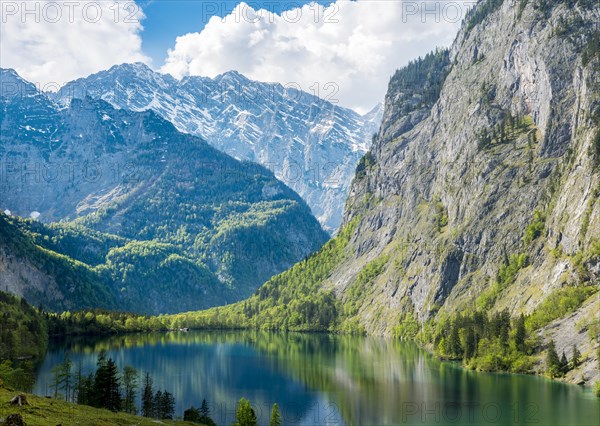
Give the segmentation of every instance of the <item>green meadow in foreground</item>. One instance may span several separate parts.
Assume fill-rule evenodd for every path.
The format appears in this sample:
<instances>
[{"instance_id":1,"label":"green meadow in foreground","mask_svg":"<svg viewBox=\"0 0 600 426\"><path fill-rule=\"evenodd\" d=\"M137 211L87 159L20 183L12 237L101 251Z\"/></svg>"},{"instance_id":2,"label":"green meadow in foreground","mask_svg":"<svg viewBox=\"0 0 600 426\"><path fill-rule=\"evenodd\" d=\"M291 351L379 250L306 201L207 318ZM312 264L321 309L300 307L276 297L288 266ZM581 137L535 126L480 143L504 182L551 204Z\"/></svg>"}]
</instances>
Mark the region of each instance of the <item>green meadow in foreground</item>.
<instances>
[{"instance_id":1,"label":"green meadow in foreground","mask_svg":"<svg viewBox=\"0 0 600 426\"><path fill-rule=\"evenodd\" d=\"M93 425L97 426L132 425L155 425L159 424L172 425L198 425L197 423L167 420L158 420L119 412L115 413L105 409L99 409L87 406L74 404L54 399L41 397L29 394L25 394L30 405L16 406L9 403L14 396L21 393L0 386L0 417L4 419L12 414L20 414L27 426L55 426L59 424L66 425Z\"/></svg>"}]
</instances>

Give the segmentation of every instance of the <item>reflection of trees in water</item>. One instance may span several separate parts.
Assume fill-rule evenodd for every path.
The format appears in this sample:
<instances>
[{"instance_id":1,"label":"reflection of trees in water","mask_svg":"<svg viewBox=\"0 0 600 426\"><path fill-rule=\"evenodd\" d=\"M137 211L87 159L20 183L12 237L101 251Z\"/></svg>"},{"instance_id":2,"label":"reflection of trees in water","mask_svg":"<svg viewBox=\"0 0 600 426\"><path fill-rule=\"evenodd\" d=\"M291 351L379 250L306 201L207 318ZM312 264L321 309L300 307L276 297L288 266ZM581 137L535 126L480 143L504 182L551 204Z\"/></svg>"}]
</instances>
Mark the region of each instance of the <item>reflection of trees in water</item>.
<instances>
[{"instance_id":1,"label":"reflection of trees in water","mask_svg":"<svg viewBox=\"0 0 600 426\"><path fill-rule=\"evenodd\" d=\"M337 407L346 424L382 424L398 422L402 417L402 410L405 404L439 398L437 385L439 378L441 364L413 344L371 337L320 335L300 335L271 336L278 344L261 339L259 348L273 355L271 360L278 370L286 373L296 380L305 383L313 389L326 392Z\"/></svg>"},{"instance_id":2,"label":"reflection of trees in water","mask_svg":"<svg viewBox=\"0 0 600 426\"><path fill-rule=\"evenodd\" d=\"M158 385L174 392L179 405L186 407L187 393L197 394L208 382L212 385L200 397L223 404L222 410L232 410L239 397L246 396L263 411L274 402L278 402L283 410L294 411L290 416L297 417L315 409L315 401L293 382L304 384L313 391L327 394L346 424L382 424L400 418L404 402L422 401L437 397L437 382L445 367L413 344L371 337L323 334L281 333L253 331L199 332L178 332L118 335L108 338L76 338L60 344L72 352L92 355L104 350L114 354L118 363L130 363L142 371L150 364ZM329 412L322 406L319 416L320 420ZM233 383L238 393L232 394L228 383ZM122 349L127 349L130 356L123 356ZM190 399L189 405L198 404L196 400ZM276 388L277 400L272 399ZM213 349L204 352L201 347ZM255 384L244 390L248 383Z\"/></svg>"},{"instance_id":3,"label":"reflection of trees in water","mask_svg":"<svg viewBox=\"0 0 600 426\"><path fill-rule=\"evenodd\" d=\"M239 397L246 397L251 400L259 418L268 420L272 404L276 402L283 408L293 411L292 417L298 418L316 403L314 392L307 392L304 385L289 379L288 375L273 369L269 355L256 350L257 342L269 338L264 333L250 332L173 332L169 333L139 334L123 335L100 339L73 339L61 344L55 343L47 358L47 370L61 361L65 350L69 350L76 364L80 359L84 361L84 369L93 367L93 358L97 352L104 349L120 366L131 365L140 371L150 371L153 376L155 387L168 390L174 394L177 402L176 413L181 413L192 405L198 406L204 397L211 405L212 417L219 424L231 424ZM272 343L280 344L281 340L271 340ZM43 394L43 385L40 390Z\"/></svg>"},{"instance_id":4,"label":"reflection of trees in water","mask_svg":"<svg viewBox=\"0 0 600 426\"><path fill-rule=\"evenodd\" d=\"M264 424L268 417L271 405L276 401L280 405L285 424L295 423L287 420L303 417L313 424L323 422L332 409L326 405L327 401L334 403L345 424L397 424L450 423L450 416L456 414L448 404L459 404L464 421L468 419L468 405L474 406L472 424L484 423L481 407L496 403L502 411L501 423L514 423L515 417L525 423L529 421L563 423L575 419L596 418L600 414L599 407L581 397L580 389L540 378L502 374L486 374L460 369L457 364L441 362L411 343L369 337L323 334L277 333L262 331L226 331L222 332L179 332L124 335L101 339L71 339L58 345L59 351L49 351L44 370L62 361L62 350L69 349L76 366L78 357L93 366L97 352L105 348L120 367L129 364L141 371L149 370L155 378L155 386L174 392L177 402L177 414L192 405L199 405L203 397L212 403L213 417L218 424L231 424L238 398L245 397L251 400ZM531 419L532 408L526 404L535 404L539 411ZM494 416L494 409L487 413Z\"/></svg>"},{"instance_id":5,"label":"reflection of trees in water","mask_svg":"<svg viewBox=\"0 0 600 426\"><path fill-rule=\"evenodd\" d=\"M103 336L99 337L87 336L75 336L60 340L55 340L51 342L50 349L61 348L66 348L74 352L98 352L102 350L128 349L149 346L149 347L162 346L174 344L191 346L201 344L236 343L240 344L251 343L252 339L248 334L253 332L244 331L210 332L206 331L200 332L188 332L174 331L172 332L136 333L131 333L112 336Z\"/></svg>"}]
</instances>

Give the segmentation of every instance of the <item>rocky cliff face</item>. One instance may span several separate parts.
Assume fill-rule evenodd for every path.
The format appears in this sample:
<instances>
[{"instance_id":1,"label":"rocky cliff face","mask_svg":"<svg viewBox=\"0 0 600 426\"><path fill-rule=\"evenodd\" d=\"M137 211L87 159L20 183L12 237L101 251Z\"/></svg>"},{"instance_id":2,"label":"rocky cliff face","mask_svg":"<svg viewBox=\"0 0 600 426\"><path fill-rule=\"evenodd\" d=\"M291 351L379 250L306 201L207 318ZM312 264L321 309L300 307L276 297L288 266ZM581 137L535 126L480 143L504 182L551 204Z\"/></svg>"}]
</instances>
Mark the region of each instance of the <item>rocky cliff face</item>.
<instances>
[{"instance_id":1,"label":"rocky cliff face","mask_svg":"<svg viewBox=\"0 0 600 426\"><path fill-rule=\"evenodd\" d=\"M359 221L349 244L349 256L322 285L344 301L354 298L357 285L363 285L357 320L369 333L388 334L408 314L421 321L470 309L498 310L508 308L513 315L533 312L554 290L567 286L600 284L598 242L600 238L599 172L600 148L600 82L598 49L600 9L596 1L482 1L460 31L446 59L441 51L400 71L390 82L382 126L368 155L361 161L347 201L343 224ZM594 304L589 301L578 315L584 319L577 328L577 340L588 352L594 344L589 338L586 324L594 321ZM434 88L443 81L432 105L406 101L431 95L418 87ZM373 279L360 281L357 276L374 262L384 265ZM559 353L571 343L557 340ZM409 84L414 77L420 79L421 85ZM595 355L590 354L589 362L595 362ZM512 268L510 276L501 275Z\"/></svg>"},{"instance_id":2,"label":"rocky cliff face","mask_svg":"<svg viewBox=\"0 0 600 426\"><path fill-rule=\"evenodd\" d=\"M220 150L238 159L258 162L273 171L277 177L301 195L324 227L331 232L335 231L341 222L343 206L356 164L369 147L373 136L381 121L382 105L363 116L337 105L335 99L335 85L331 84L321 88L323 99L298 89L298 84L283 85L253 81L234 71L220 75L215 78L187 77L180 81L154 71L140 63L115 66L108 70L66 84L55 97L67 105L72 98L91 97L104 100L116 107L137 111L152 110L175 125L180 131L201 137Z\"/></svg>"}]
</instances>

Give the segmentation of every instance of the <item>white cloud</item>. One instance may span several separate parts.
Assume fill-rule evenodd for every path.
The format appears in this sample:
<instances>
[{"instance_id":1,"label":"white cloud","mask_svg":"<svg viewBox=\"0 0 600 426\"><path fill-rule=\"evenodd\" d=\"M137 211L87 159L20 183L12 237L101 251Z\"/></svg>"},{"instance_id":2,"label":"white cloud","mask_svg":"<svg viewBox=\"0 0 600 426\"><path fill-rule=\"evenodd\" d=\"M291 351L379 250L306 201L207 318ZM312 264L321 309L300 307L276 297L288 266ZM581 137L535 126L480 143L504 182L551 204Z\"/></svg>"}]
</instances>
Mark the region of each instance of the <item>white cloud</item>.
<instances>
[{"instance_id":1,"label":"white cloud","mask_svg":"<svg viewBox=\"0 0 600 426\"><path fill-rule=\"evenodd\" d=\"M456 3L454 9L447 8L444 3L398 1L357 1L339 0L328 7L312 4L277 15L264 10L256 10L242 2L230 15L224 18L212 17L201 32L188 34L178 37L161 70L178 78L188 75L214 76L229 70L236 70L252 79L287 83L296 82L303 90L314 93L318 90L321 97L336 100L341 104L364 112L383 99L389 78L397 68L439 46L449 45L454 37L467 6ZM418 10L425 3L429 13Z\"/></svg>"},{"instance_id":2,"label":"white cloud","mask_svg":"<svg viewBox=\"0 0 600 426\"><path fill-rule=\"evenodd\" d=\"M119 0L113 1L93 1L89 0L71 1L51 1L47 0L25 1L0 0L0 67L13 68L26 79L43 86L54 82L60 84L107 68L118 63L140 61L149 63L149 59L143 54L141 37L143 13L132 1Z\"/></svg>"}]
</instances>

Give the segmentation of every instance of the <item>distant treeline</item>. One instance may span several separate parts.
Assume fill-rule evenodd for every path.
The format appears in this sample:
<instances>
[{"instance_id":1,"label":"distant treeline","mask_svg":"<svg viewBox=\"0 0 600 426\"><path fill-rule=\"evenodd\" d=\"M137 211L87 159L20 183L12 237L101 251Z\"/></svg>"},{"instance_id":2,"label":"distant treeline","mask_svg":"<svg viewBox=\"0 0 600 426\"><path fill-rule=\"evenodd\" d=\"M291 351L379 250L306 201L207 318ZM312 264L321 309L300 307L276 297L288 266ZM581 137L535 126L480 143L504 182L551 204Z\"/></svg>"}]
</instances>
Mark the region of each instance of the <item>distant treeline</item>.
<instances>
[{"instance_id":1,"label":"distant treeline","mask_svg":"<svg viewBox=\"0 0 600 426\"><path fill-rule=\"evenodd\" d=\"M0 383L10 387L26 390L31 389L35 381L34 371L36 363L43 358L48 344L48 335L47 324L43 316L23 299L18 298L8 293L0 292Z\"/></svg>"}]
</instances>

